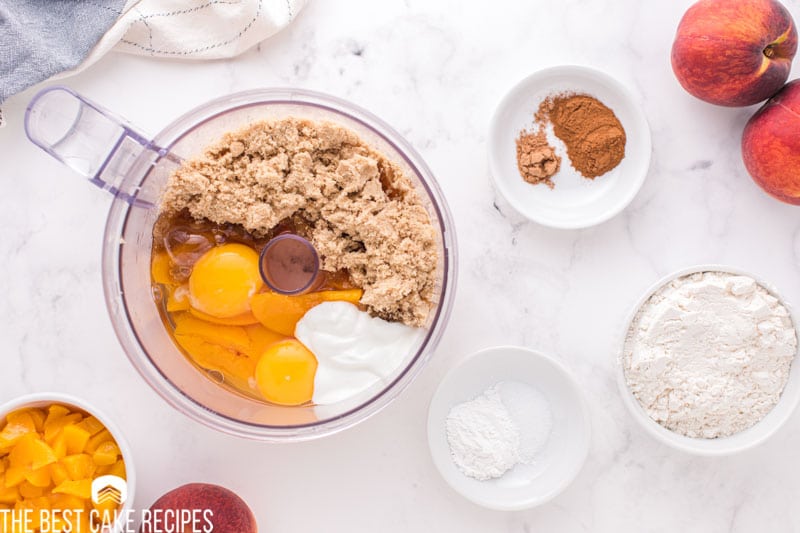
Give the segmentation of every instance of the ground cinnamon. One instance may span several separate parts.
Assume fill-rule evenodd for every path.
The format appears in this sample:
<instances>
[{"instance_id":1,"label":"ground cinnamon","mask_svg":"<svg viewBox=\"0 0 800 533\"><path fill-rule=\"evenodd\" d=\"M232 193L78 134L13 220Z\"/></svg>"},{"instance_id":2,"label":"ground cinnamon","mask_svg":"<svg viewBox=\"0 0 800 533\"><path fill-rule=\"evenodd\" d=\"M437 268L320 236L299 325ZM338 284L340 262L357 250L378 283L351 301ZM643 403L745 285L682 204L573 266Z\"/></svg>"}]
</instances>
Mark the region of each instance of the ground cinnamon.
<instances>
[{"instance_id":1,"label":"ground cinnamon","mask_svg":"<svg viewBox=\"0 0 800 533\"><path fill-rule=\"evenodd\" d=\"M549 97L542 102L536 115L537 122L542 123L547 119L553 126L553 132L566 146L568 155L573 167L585 177L591 179L604 174L617 166L625 156L626 134L622 124L611 109L597 99L587 94L572 94L566 93Z\"/></svg>"},{"instance_id":2,"label":"ground cinnamon","mask_svg":"<svg viewBox=\"0 0 800 533\"><path fill-rule=\"evenodd\" d=\"M626 134L622 124L611 109L594 97L579 93L560 93L548 97L540 104L534 118L535 129L531 131L522 130L516 140L517 163L520 174L526 182L533 184L544 183L551 188L555 187L551 178L560 170L561 158L547 140L547 125L552 124L554 135L563 142L572 166L583 176L590 179L603 175L617 166L625 156Z\"/></svg>"}]
</instances>

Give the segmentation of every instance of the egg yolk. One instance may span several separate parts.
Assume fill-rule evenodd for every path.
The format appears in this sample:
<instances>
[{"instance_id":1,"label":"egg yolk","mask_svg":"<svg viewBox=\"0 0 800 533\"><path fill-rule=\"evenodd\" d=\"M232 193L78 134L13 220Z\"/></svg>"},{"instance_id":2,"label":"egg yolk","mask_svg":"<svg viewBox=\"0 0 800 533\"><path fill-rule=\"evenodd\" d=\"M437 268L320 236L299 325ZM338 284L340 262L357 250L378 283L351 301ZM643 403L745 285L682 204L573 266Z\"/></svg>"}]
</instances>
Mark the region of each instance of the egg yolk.
<instances>
[{"instance_id":1,"label":"egg yolk","mask_svg":"<svg viewBox=\"0 0 800 533\"><path fill-rule=\"evenodd\" d=\"M277 404L290 406L301 405L312 400L317 361L313 354L301 343L294 339L288 339L274 344L267 348L259 360L256 369L256 383L261 393L266 400Z\"/></svg>"},{"instance_id":2,"label":"egg yolk","mask_svg":"<svg viewBox=\"0 0 800 533\"><path fill-rule=\"evenodd\" d=\"M226 244L210 249L194 265L189 280L189 293L191 305L197 310L217 318L230 318L250 311L250 298L264 286L259 271L259 255L251 248L242 244Z\"/></svg>"}]
</instances>

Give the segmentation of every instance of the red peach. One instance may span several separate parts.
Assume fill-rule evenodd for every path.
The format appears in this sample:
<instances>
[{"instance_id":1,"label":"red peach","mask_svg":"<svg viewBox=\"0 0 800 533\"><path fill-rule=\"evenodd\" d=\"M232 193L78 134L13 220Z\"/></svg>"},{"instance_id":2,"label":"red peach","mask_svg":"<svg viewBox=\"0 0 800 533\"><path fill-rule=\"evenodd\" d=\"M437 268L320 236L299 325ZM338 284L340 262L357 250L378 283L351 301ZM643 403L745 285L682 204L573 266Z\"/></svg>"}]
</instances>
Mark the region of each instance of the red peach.
<instances>
[{"instance_id":1,"label":"red peach","mask_svg":"<svg viewBox=\"0 0 800 533\"><path fill-rule=\"evenodd\" d=\"M795 80L788 84L752 116L744 128L742 140L742 155L746 168L756 183L768 193L778 199L787 203L800 205L800 80Z\"/></svg>"},{"instance_id":2,"label":"red peach","mask_svg":"<svg viewBox=\"0 0 800 533\"><path fill-rule=\"evenodd\" d=\"M210 530L216 533L257 533L257 525L251 510L243 500L228 489L215 485L199 483L194 483L182 486L166 493L151 506L147 518L143 515L140 533L158 533L162 531L179 531L185 533L197 533ZM189 517L193 518L192 523L187 523Z\"/></svg>"},{"instance_id":3,"label":"red peach","mask_svg":"<svg viewBox=\"0 0 800 533\"><path fill-rule=\"evenodd\" d=\"M793 19L785 7L775 0L701 0L689 8L680 22L672 49L671 58L673 70L681 85L692 95L710 103L725 106L746 106L760 102L774 95L787 80L797 48L798 35Z\"/></svg>"}]
</instances>

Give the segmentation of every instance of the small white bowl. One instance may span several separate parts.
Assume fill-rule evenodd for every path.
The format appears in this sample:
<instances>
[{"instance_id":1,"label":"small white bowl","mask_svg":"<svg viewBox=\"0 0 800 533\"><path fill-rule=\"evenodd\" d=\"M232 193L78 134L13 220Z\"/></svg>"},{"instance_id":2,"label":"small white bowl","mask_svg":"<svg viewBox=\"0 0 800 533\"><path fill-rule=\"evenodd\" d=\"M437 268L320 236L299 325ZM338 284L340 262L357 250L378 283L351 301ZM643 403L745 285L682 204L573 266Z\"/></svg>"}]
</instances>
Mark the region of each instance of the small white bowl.
<instances>
[{"instance_id":1,"label":"small white bowl","mask_svg":"<svg viewBox=\"0 0 800 533\"><path fill-rule=\"evenodd\" d=\"M764 442L778 430L790 417L800 401L800 366L796 355L791 368L789 378L779 401L769 413L752 427L730 436L712 439L694 438L669 430L651 418L630 390L625 379L623 360L627 334L642 305L660 288L678 278L698 272L722 272L747 276L753 279L768 291L788 309L796 331L798 323L790 305L777 292L772 285L752 273L733 267L722 265L709 264L688 267L666 276L650 287L634 306L628 317L621 339L619 352L615 356L615 368L619 388L623 402L636 420L649 434L658 440L680 451L702 456L721 456L734 454L754 447Z\"/></svg>"},{"instance_id":2,"label":"small white bowl","mask_svg":"<svg viewBox=\"0 0 800 533\"><path fill-rule=\"evenodd\" d=\"M489 166L496 187L514 209L532 221L555 228L575 229L596 225L609 219L624 209L633 199L641 187L648 172L651 153L651 135L645 116L634 96L624 85L601 71L581 66L559 66L539 71L519 82L501 101L491 121L489 137ZM524 181L518 170L516 155L516 140L522 130L530 130L534 125L534 116L541 102L549 96L563 92L586 93L596 98L613 110L626 131L625 157L616 168L592 180L584 178L573 168L561 142L553 136L549 136L562 159L560 171L552 178L555 186L552 190L544 184L533 185Z\"/></svg>"},{"instance_id":3,"label":"small white bowl","mask_svg":"<svg viewBox=\"0 0 800 533\"><path fill-rule=\"evenodd\" d=\"M127 487L127 498L120 511L120 518L111 529L103 528L102 533L119 533L123 531L125 524L125 517L133 513L136 483L136 477L132 452L127 442L119 429L106 414L79 398L68 394L50 392L25 395L17 398L0 405L0 425L5 425L5 418L9 413L26 408L43 408L54 404L58 404L84 411L97 418L109 432L115 440L121 452L126 469Z\"/></svg>"},{"instance_id":4,"label":"small white bowl","mask_svg":"<svg viewBox=\"0 0 800 533\"><path fill-rule=\"evenodd\" d=\"M428 440L434 463L446 482L456 491L474 503L496 510L518 510L537 506L555 497L571 483L580 471L588 454L590 439L590 422L588 409L581 388L568 369L556 359L526 348L510 346L501 346L482 350L468 357L446 375L431 400L428 419ZM532 465L519 464L497 479L481 481L468 477L459 470L451 457L445 429L447 416L453 406L474 399L496 383L514 381L524 383L537 389L549 400L553 421L553 428L548 440Z\"/></svg>"}]
</instances>

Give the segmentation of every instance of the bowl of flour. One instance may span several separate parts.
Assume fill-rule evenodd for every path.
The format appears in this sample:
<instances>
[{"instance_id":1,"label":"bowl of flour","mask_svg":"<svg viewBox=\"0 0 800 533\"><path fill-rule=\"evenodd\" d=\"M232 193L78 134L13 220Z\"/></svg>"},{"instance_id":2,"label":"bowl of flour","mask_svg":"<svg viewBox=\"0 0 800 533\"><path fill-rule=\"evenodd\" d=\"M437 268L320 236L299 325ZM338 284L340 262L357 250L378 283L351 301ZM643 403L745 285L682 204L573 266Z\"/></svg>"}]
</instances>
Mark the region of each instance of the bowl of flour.
<instances>
[{"instance_id":1,"label":"bowl of flour","mask_svg":"<svg viewBox=\"0 0 800 533\"><path fill-rule=\"evenodd\" d=\"M500 510L518 510L541 505L563 491L579 473L588 454L590 439L589 413L582 388L565 365L553 357L523 347L501 346L482 350L468 357L446 375L431 400L428 418L428 438L433 461L446 482L456 491L473 502L488 508Z\"/></svg>"},{"instance_id":2,"label":"bowl of flour","mask_svg":"<svg viewBox=\"0 0 800 533\"><path fill-rule=\"evenodd\" d=\"M701 455L725 455L743 451L763 442L780 428L791 415L800 400L800 370L794 362L798 349L796 321L789 306L770 285L749 273L728 266L702 265L681 270L664 278L647 291L634 308L626 327L617 364L618 381L623 400L637 421L655 438L677 449Z\"/></svg>"}]
</instances>

